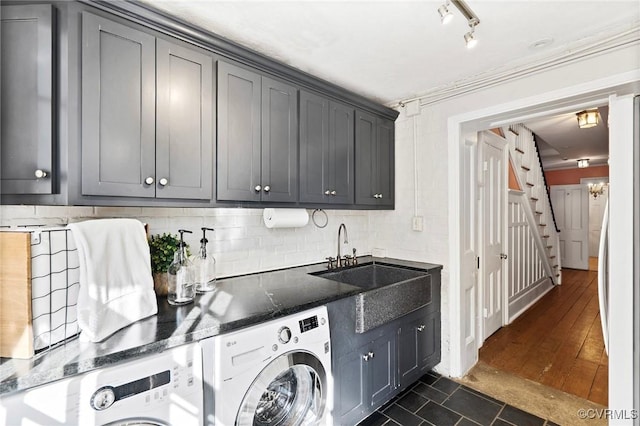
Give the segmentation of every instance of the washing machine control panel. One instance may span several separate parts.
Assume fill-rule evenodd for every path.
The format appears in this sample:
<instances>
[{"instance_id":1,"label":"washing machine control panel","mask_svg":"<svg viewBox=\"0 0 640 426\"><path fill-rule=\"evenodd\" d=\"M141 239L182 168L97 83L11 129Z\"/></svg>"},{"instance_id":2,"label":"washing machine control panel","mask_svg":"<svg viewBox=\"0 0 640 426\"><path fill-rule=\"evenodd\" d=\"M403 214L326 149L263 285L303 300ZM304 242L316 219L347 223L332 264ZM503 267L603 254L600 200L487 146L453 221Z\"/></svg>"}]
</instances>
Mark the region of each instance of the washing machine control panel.
<instances>
[{"instance_id":1,"label":"washing machine control panel","mask_svg":"<svg viewBox=\"0 0 640 426\"><path fill-rule=\"evenodd\" d=\"M171 382L171 375L169 369L160 373L155 374L115 387L109 386L105 386L95 391L91 398L90 404L92 408L98 411L104 410L108 408L115 402L150 390L167 384Z\"/></svg>"},{"instance_id":2,"label":"washing machine control panel","mask_svg":"<svg viewBox=\"0 0 640 426\"><path fill-rule=\"evenodd\" d=\"M306 332L314 329L318 327L318 319L317 315L314 315L314 316L303 319L299 321L300 329L301 333L305 333Z\"/></svg>"},{"instance_id":3,"label":"washing machine control panel","mask_svg":"<svg viewBox=\"0 0 640 426\"><path fill-rule=\"evenodd\" d=\"M280 343L284 344L288 343L291 339L292 335L292 333L289 327L284 326L279 329L278 334L278 339Z\"/></svg>"}]
</instances>

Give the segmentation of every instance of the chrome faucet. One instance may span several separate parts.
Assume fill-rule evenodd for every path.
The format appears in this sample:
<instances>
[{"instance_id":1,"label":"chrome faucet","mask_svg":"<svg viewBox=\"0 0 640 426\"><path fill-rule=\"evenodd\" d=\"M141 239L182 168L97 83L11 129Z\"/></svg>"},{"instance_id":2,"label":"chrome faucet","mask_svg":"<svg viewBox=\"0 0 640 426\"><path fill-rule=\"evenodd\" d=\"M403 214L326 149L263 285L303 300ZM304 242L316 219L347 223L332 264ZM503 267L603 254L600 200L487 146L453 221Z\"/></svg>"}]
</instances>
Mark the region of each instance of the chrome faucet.
<instances>
[{"instance_id":1,"label":"chrome faucet","mask_svg":"<svg viewBox=\"0 0 640 426\"><path fill-rule=\"evenodd\" d=\"M346 259L341 258L341 244L340 242L341 232L344 228L344 243L348 245L348 235L346 225L343 223L341 223L338 230L338 234L337 257L337 267L347 266L346 262L345 261Z\"/></svg>"}]
</instances>

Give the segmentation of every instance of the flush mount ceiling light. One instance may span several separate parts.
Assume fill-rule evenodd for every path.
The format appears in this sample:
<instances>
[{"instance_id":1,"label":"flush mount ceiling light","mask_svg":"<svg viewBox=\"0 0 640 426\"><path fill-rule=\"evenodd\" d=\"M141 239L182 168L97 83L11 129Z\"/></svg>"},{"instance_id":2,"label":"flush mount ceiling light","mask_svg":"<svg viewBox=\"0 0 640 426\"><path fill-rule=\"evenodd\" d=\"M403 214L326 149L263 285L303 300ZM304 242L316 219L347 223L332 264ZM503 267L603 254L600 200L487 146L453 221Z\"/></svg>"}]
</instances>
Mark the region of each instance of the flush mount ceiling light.
<instances>
[{"instance_id":1,"label":"flush mount ceiling light","mask_svg":"<svg viewBox=\"0 0 640 426\"><path fill-rule=\"evenodd\" d=\"M576 115L578 124L581 129L594 127L599 124L599 115L597 107L596 109L585 110L577 113Z\"/></svg>"},{"instance_id":2,"label":"flush mount ceiling light","mask_svg":"<svg viewBox=\"0 0 640 426\"><path fill-rule=\"evenodd\" d=\"M438 12L441 18L441 22L444 26L445 25L450 22L453 18L453 13L449 10L448 5L449 7L450 3L448 0L446 3L441 5L438 9Z\"/></svg>"},{"instance_id":3,"label":"flush mount ceiling light","mask_svg":"<svg viewBox=\"0 0 640 426\"><path fill-rule=\"evenodd\" d=\"M472 29L464 35L464 38L467 48L471 49L477 44L477 40L474 35L476 26L479 25L480 21L476 14L471 9L463 0L449 0L438 8L438 12L441 18L442 23L445 24L449 22L453 17L453 15L449 9L449 5L453 4L467 20L469 27Z\"/></svg>"},{"instance_id":4,"label":"flush mount ceiling light","mask_svg":"<svg viewBox=\"0 0 640 426\"><path fill-rule=\"evenodd\" d=\"M578 159L577 162L578 168L585 168L589 167L589 160L587 159Z\"/></svg>"}]
</instances>

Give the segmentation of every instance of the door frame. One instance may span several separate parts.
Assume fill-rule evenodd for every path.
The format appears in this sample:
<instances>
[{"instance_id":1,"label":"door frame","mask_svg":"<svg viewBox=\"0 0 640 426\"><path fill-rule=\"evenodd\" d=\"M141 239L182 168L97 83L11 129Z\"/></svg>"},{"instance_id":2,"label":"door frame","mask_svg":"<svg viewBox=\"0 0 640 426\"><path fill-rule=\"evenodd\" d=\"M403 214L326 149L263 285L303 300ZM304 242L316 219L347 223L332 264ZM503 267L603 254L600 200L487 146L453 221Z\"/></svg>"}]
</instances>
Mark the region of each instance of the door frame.
<instances>
[{"instance_id":1,"label":"door frame","mask_svg":"<svg viewBox=\"0 0 640 426\"><path fill-rule=\"evenodd\" d=\"M629 176L633 176L633 142L633 94L640 92L640 68L585 83L449 117L447 125L449 167L448 171L449 251L449 347L450 353L449 374L453 377L461 377L474 365L478 354L467 354L464 350L465 336L463 332L467 315L461 307L462 297L461 290L465 285L460 282L463 269L461 246L462 217L469 212L459 210L463 205L461 183L462 152L465 142L464 135L471 131L483 130L539 116L542 110L547 114L567 112L600 102L608 102L610 107L610 122L616 123L610 128L610 140L616 140L610 147L610 182L617 189L610 196L610 211L612 224L610 237L611 279L629 284L612 287L611 296L612 303L618 303L610 319L612 332L610 338L613 345L618 344L610 355L609 382L609 409L630 410L633 406L633 377L627 373L633 370L633 328L623 326L633 319L633 241L625 236L633 226L633 211L628 194L633 194L633 183Z\"/></svg>"},{"instance_id":2,"label":"door frame","mask_svg":"<svg viewBox=\"0 0 640 426\"><path fill-rule=\"evenodd\" d=\"M484 204L486 195L484 177L484 150L483 143L490 144L501 151L503 168L501 172L501 178L504 185L503 195L501 199L500 208L502 215L502 226L500 231L502 244L502 253L508 253L507 238L507 202L508 190L507 186L508 172L508 149L506 139L487 131L479 132L478 136L477 163L478 201L474 206L476 213L472 216L477 218L476 229L478 233L478 253L479 259L478 284L477 333L477 347L480 348L489 336L485 336L485 315L486 303L485 299L486 291L485 269L487 257L485 240L484 215ZM501 297L501 327L507 323L508 311L506 277L508 277L508 263L501 261L502 277L499 290ZM481 136L485 132L489 133L489 138ZM498 142L501 146L497 146L492 143ZM495 141L490 139L495 136Z\"/></svg>"}]
</instances>

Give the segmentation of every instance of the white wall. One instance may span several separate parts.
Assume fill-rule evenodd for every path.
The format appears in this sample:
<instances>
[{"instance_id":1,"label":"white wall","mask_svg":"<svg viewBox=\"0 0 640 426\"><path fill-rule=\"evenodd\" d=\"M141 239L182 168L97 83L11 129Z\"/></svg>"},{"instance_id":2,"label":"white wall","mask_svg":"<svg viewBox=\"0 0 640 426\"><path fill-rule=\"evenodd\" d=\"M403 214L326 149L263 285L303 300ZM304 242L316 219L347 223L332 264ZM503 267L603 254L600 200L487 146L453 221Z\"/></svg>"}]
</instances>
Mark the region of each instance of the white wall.
<instances>
[{"instance_id":1,"label":"white wall","mask_svg":"<svg viewBox=\"0 0 640 426\"><path fill-rule=\"evenodd\" d=\"M200 227L212 227L216 231L208 235L209 250L213 250L216 260L217 276L222 277L275 269L324 261L325 257L337 255L337 231L341 222L346 224L349 236L348 254L354 246L360 255L371 254L371 236L369 230L369 216L367 211L327 211L329 221L326 228L318 228L310 221L304 228L290 229L269 229L264 226L262 218L262 209L222 208L216 209L192 208L51 207L47 206L1 206L0 211L0 226L39 225L55 225L89 219L115 217L133 217L149 224L150 234L168 233L176 234L179 228L191 230L193 234L186 234L186 239L195 254L201 235ZM324 217L318 214L319 224Z\"/></svg>"}]
</instances>

